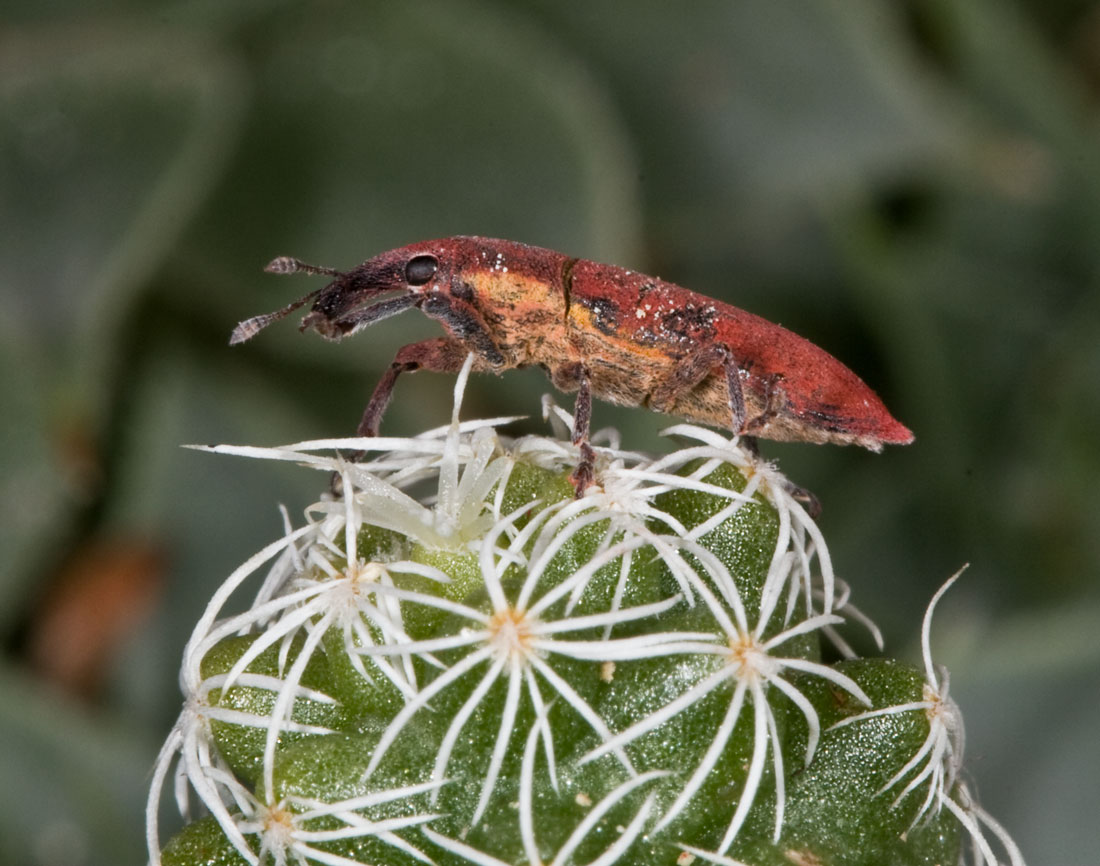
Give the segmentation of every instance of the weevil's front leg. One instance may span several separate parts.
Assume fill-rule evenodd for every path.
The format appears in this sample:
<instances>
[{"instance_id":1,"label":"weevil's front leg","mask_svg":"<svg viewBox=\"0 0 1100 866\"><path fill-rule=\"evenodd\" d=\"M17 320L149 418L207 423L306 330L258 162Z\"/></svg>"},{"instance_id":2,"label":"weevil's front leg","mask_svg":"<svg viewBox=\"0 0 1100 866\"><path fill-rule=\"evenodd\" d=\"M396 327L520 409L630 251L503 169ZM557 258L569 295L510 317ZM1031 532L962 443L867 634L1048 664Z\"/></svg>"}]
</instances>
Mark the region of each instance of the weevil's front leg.
<instances>
[{"instance_id":1,"label":"weevil's front leg","mask_svg":"<svg viewBox=\"0 0 1100 866\"><path fill-rule=\"evenodd\" d=\"M580 498L594 479L595 469L595 452L589 441L592 405L590 378L589 370L580 361L559 365L551 371L551 378L554 386L567 391L577 387L572 438L572 443L579 447L581 459L571 476L570 481L574 487L576 498Z\"/></svg>"},{"instance_id":2,"label":"weevil's front leg","mask_svg":"<svg viewBox=\"0 0 1100 866\"><path fill-rule=\"evenodd\" d=\"M395 383L400 373L422 370L455 374L461 370L469 351L461 342L448 338L433 338L405 346L399 350L394 360L374 390L357 429L357 436L378 436L381 419L391 399ZM475 359L474 369L479 369L479 363Z\"/></svg>"},{"instance_id":3,"label":"weevil's front leg","mask_svg":"<svg viewBox=\"0 0 1100 866\"><path fill-rule=\"evenodd\" d=\"M391 399L395 382L401 373L424 369L438 372L455 373L460 371L468 354L467 349L459 342L446 338L434 338L405 346L399 350L394 360L375 388L356 431L356 436L373 437L378 435L381 419ZM343 496L343 482L340 473L335 472L330 481L330 490L337 499ZM345 454L346 459L354 462L364 458L365 450ZM474 370L479 365L475 361Z\"/></svg>"}]
</instances>

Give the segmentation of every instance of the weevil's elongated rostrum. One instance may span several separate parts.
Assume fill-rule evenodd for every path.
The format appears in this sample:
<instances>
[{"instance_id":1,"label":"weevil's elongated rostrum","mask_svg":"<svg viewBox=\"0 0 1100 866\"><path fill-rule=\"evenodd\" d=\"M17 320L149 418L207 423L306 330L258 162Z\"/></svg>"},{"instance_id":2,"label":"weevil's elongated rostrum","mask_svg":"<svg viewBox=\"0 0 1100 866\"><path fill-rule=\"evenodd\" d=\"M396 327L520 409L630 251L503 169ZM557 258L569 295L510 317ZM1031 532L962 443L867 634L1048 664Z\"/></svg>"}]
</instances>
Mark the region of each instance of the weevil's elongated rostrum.
<instances>
[{"instance_id":1,"label":"weevil's elongated rostrum","mask_svg":"<svg viewBox=\"0 0 1100 866\"><path fill-rule=\"evenodd\" d=\"M583 456L573 478L579 496L593 478L594 453L588 443L592 396L620 405L641 406L750 437L818 443L856 444L877 452L886 444L909 444L914 437L851 370L822 349L786 329L740 309L644 274L510 241L475 237L457 237L416 243L378 255L346 272L308 265L291 258L277 258L266 267L269 272L326 274L333 281L281 310L241 322L231 335L231 345L246 341L263 328L312 300L312 308L301 324L335 341L412 307L441 322L447 335L403 346L374 391L359 424L358 435L376 435L399 373L417 369L457 373L471 351L475 356L473 370L495 372L532 365L543 367L558 390L577 393L574 438Z\"/></svg>"}]
</instances>

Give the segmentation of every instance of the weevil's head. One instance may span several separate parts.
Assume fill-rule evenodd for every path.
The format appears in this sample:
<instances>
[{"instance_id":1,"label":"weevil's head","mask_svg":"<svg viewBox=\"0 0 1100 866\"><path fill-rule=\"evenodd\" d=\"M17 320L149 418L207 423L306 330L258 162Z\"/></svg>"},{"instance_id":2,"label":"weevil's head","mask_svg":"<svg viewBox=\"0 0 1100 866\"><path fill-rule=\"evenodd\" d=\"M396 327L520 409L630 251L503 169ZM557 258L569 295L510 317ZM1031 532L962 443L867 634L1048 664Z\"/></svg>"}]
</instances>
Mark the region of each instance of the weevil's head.
<instances>
[{"instance_id":1,"label":"weevil's head","mask_svg":"<svg viewBox=\"0 0 1100 866\"><path fill-rule=\"evenodd\" d=\"M446 265L441 264L446 252L438 242L422 242L383 253L346 272L324 267L309 265L291 257L278 257L264 268L268 273L285 274L301 273L326 275L333 278L327 285L307 294L280 310L251 318L238 324L230 340L231 345L246 341L268 325L312 301L310 312L302 319L301 330L312 329L327 338L337 340L373 323L419 305L430 283L437 283Z\"/></svg>"},{"instance_id":2,"label":"weevil's head","mask_svg":"<svg viewBox=\"0 0 1100 866\"><path fill-rule=\"evenodd\" d=\"M421 242L379 254L345 273L341 273L318 293L309 313L303 320L301 329L312 329L330 339L339 339L375 322L420 304L433 285L444 281L450 264L438 242ZM384 300L377 300L384 295L391 295Z\"/></svg>"},{"instance_id":3,"label":"weevil's head","mask_svg":"<svg viewBox=\"0 0 1100 866\"><path fill-rule=\"evenodd\" d=\"M382 253L345 272L304 264L296 259L283 257L273 260L265 270L280 274L301 273L324 274L333 278L327 285L304 296L283 309L241 322L232 335L231 345L248 340L261 329L311 301L312 306L302 323L302 330L311 329L330 339L338 340L380 320L414 307L450 326L452 331L463 331L461 310L481 309L504 284L523 295L535 295L559 283L566 256L524 244L488 238L463 236L419 242Z\"/></svg>"}]
</instances>

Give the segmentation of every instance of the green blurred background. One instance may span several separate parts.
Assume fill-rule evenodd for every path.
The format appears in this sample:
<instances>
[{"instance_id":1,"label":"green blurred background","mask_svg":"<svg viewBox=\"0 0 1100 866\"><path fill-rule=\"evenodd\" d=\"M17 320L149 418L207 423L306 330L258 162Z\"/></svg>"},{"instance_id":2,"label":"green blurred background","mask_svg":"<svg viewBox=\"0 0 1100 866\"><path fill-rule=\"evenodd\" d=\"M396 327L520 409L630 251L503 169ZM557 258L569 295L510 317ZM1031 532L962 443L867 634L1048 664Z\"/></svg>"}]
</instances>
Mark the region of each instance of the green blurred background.
<instances>
[{"instance_id":1,"label":"green blurred background","mask_svg":"<svg viewBox=\"0 0 1100 866\"><path fill-rule=\"evenodd\" d=\"M839 573L888 635L888 652L915 660L920 617L933 590L965 561L972 569L939 609L934 645L969 722L968 771L982 802L1010 829L1033 864L1094 864L1100 847L1100 589L1100 136L1100 4L1091 0L872 0L716 2L269 2L238 0L150 3L7 0L0 11L0 412L0 631L0 862L68 866L141 862L143 799L155 753L180 707L175 667L188 632L212 590L237 563L281 532L280 502L297 517L327 481L304 470L182 450L181 443L276 443L351 433L372 386L398 347L437 329L412 313L337 347L282 323L243 348L226 346L236 321L278 307L319 283L265 276L261 266L280 253L343 268L410 241L460 233L505 236L647 271L777 320L833 352L873 385L918 441L886 453L765 443L765 453L824 500L823 527ZM446 422L452 379L427 374L402 380L383 431L407 433ZM537 414L546 379L532 370L473 381L465 414ZM594 423L628 430L630 447L655 448L666 419L598 404Z\"/></svg>"}]
</instances>

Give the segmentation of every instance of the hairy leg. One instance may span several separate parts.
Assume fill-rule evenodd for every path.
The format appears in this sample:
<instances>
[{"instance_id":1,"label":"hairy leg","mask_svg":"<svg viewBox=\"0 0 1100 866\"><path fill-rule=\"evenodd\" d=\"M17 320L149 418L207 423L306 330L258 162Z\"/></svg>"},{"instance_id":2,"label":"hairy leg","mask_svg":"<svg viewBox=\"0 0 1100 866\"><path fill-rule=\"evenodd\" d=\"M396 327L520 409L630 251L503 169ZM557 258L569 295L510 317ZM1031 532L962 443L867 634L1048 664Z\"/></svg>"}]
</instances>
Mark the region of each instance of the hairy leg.
<instances>
[{"instance_id":1,"label":"hairy leg","mask_svg":"<svg viewBox=\"0 0 1100 866\"><path fill-rule=\"evenodd\" d=\"M400 373L421 370L449 373L460 372L468 354L466 347L457 341L447 338L434 338L407 345L399 350L394 360L375 388L357 429L357 436L377 436L382 417L391 400L395 383Z\"/></svg>"},{"instance_id":2,"label":"hairy leg","mask_svg":"<svg viewBox=\"0 0 1100 866\"><path fill-rule=\"evenodd\" d=\"M595 452L589 441L592 405L589 370L580 362L559 365L551 371L551 378L556 387L568 390L577 387L572 438L572 443L579 447L581 459L570 478L575 490L575 497L580 498L594 479L595 467Z\"/></svg>"},{"instance_id":3,"label":"hairy leg","mask_svg":"<svg viewBox=\"0 0 1100 866\"><path fill-rule=\"evenodd\" d=\"M702 347L678 362L669 377L654 390L650 402L655 409L673 414L676 402L681 395L692 390L718 369L722 371L726 378L731 419L731 431L736 434L742 433L746 425L747 414L739 368L727 344L715 342Z\"/></svg>"}]
</instances>

